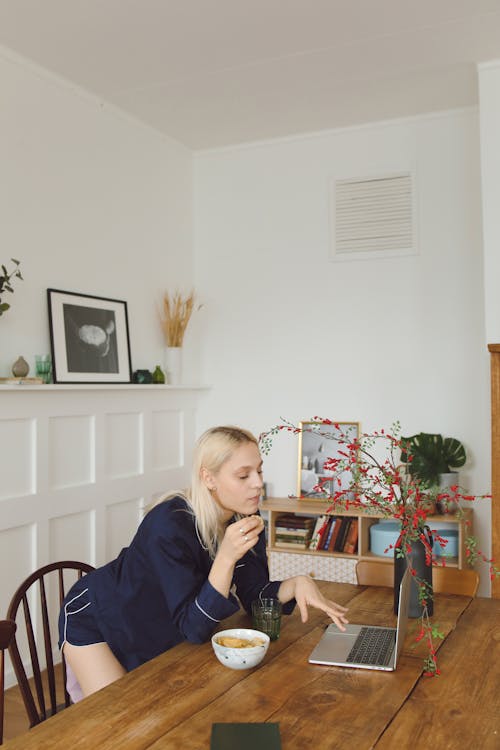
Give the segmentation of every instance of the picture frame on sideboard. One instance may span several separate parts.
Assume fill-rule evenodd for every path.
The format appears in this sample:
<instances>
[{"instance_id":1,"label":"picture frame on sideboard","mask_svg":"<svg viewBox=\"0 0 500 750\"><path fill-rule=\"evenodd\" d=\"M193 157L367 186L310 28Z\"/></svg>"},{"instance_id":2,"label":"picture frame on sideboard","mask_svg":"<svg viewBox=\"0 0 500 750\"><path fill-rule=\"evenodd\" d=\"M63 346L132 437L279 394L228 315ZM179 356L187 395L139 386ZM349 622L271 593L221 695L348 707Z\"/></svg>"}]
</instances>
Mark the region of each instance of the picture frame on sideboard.
<instances>
[{"instance_id":1,"label":"picture frame on sideboard","mask_svg":"<svg viewBox=\"0 0 500 750\"><path fill-rule=\"evenodd\" d=\"M300 421L299 426L297 488L297 495L300 499L317 501L322 500L328 501L333 495L334 489L332 472L324 469L324 464L327 458L337 458L345 442L340 442L343 435L347 435L350 440L360 436L360 422L332 421L328 423L309 421ZM343 485L348 486L350 482L350 477L346 475L335 478ZM332 476L331 482L326 478ZM321 488L317 487L321 483Z\"/></svg>"}]
</instances>

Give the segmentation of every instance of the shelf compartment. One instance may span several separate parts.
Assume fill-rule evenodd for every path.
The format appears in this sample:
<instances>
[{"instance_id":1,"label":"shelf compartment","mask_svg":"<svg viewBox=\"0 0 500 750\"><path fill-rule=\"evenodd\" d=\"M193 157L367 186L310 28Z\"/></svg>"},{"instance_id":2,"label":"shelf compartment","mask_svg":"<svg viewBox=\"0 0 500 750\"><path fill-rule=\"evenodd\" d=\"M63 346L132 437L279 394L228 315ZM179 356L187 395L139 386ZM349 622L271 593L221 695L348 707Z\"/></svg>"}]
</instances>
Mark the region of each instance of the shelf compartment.
<instances>
[{"instance_id":1,"label":"shelf compartment","mask_svg":"<svg viewBox=\"0 0 500 750\"><path fill-rule=\"evenodd\" d=\"M345 560L350 569L355 569L356 562L360 559L377 560L393 565L393 557L372 554L370 550L370 527L385 517L381 513L363 512L353 513L352 508L348 511L332 513L331 515L340 516L357 517L359 521L358 548L355 554L345 552L278 547L275 543L275 530L277 518L283 513L294 514L298 516L316 517L325 513L330 504L323 501L302 501L290 498L271 498L262 502L261 509L262 514L267 516L268 524L268 557L270 561L277 555L284 556L281 560L285 561L290 556L290 571L292 560L302 559L301 573L310 573L306 568L311 566L311 560L316 560L323 573L332 566L332 572L336 565L342 565ZM468 533L472 533L472 525L473 509L465 508L463 518L459 519L452 515L436 515L428 518L428 524L432 530L433 524L444 523L456 524L458 531L458 557L443 558L447 567L466 568L465 540ZM470 528L466 529L466 521L470 522ZM340 580L331 577L326 580ZM287 577L294 574L289 571Z\"/></svg>"}]
</instances>

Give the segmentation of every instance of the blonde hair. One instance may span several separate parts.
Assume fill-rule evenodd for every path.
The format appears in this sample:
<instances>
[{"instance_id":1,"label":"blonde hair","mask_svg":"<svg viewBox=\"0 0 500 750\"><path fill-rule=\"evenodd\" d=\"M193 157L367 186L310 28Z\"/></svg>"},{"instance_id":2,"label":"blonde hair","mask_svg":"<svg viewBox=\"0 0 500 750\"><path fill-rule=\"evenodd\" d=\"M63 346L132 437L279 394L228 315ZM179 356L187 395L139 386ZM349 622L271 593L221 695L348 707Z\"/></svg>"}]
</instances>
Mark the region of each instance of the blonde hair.
<instances>
[{"instance_id":1,"label":"blonde hair","mask_svg":"<svg viewBox=\"0 0 500 750\"><path fill-rule=\"evenodd\" d=\"M198 535L201 543L209 553L210 557L214 558L225 531L225 524L223 520L223 511L213 498L201 475L203 468L216 475L223 465L231 456L235 449L246 443L253 443L258 447L258 441L252 433L239 427L229 425L210 428L200 436L195 446L193 458L190 488L184 492L171 493L160 498L158 502L167 500L179 494L185 498L194 516Z\"/></svg>"},{"instance_id":2,"label":"blonde hair","mask_svg":"<svg viewBox=\"0 0 500 750\"><path fill-rule=\"evenodd\" d=\"M235 426L219 426L210 429L203 433L197 442L193 457L191 487L186 499L194 514L200 539L213 559L225 531L225 525L222 518L222 509L214 500L209 490L201 478L202 467L216 475L223 465L231 456L235 449L246 443L254 443L258 448L258 442L251 432Z\"/></svg>"}]
</instances>

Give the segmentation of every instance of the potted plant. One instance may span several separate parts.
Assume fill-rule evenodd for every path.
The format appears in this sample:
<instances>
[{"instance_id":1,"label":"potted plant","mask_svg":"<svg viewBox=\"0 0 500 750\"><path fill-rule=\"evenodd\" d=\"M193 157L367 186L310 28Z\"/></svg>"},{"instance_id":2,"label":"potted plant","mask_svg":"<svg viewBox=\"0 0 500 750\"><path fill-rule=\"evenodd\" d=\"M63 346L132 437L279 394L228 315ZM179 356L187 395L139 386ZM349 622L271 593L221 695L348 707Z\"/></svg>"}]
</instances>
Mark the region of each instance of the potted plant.
<instances>
[{"instance_id":1,"label":"potted plant","mask_svg":"<svg viewBox=\"0 0 500 750\"><path fill-rule=\"evenodd\" d=\"M10 260L15 264L15 268L9 273L5 265L1 264L0 285L0 316L4 314L10 307L8 303L2 301L2 295L6 292L13 293L12 280L13 278L17 278L23 280L23 278L19 269L20 261L13 258Z\"/></svg>"},{"instance_id":2,"label":"potted plant","mask_svg":"<svg viewBox=\"0 0 500 750\"><path fill-rule=\"evenodd\" d=\"M384 429L358 435L329 419L314 417L307 427L285 420L260 434L261 451L265 456L270 452L275 437L282 431L296 435L306 432L314 432L326 440L333 438L328 429L333 424L336 429L336 449L333 456L326 456L323 468L329 475L318 479L317 492L323 493L329 504L325 508L326 515L352 510L369 514L374 512L384 518L396 520L401 525L398 541L387 549L394 549L395 565L395 584L397 563L399 559L411 570L421 607L420 628L417 640L426 639L430 652L423 665L427 675L439 674L434 639L441 637L439 631L430 620L430 604L433 594L426 572L434 564L445 564L442 558L438 560L426 531L427 519L433 512L433 506L429 501L429 473L424 481L416 471L406 470L402 462L402 452L407 465L414 465L412 438L401 438L400 422L395 422L389 431ZM465 541L467 563L472 566L481 560L488 565L491 579L500 574L493 560L480 550L475 537L469 533ZM458 505L458 500L469 503L491 496L466 494L456 485L440 492L443 501ZM448 439L447 446L453 457L446 465L457 467L465 463L465 449L458 450L455 439ZM439 446L440 440L415 440L419 446L435 443ZM447 543L438 533L433 537L443 549ZM423 555L415 556L416 545L422 545Z\"/></svg>"},{"instance_id":3,"label":"potted plant","mask_svg":"<svg viewBox=\"0 0 500 750\"><path fill-rule=\"evenodd\" d=\"M464 446L458 439L448 437L444 439L441 434L421 433L401 439L402 448L401 453L401 462L406 464L409 474L420 481L421 486L429 488L430 494L434 495L438 512L452 512L455 508L444 505L444 497L440 497L444 491L458 484L458 470L466 463L466 454Z\"/></svg>"}]
</instances>

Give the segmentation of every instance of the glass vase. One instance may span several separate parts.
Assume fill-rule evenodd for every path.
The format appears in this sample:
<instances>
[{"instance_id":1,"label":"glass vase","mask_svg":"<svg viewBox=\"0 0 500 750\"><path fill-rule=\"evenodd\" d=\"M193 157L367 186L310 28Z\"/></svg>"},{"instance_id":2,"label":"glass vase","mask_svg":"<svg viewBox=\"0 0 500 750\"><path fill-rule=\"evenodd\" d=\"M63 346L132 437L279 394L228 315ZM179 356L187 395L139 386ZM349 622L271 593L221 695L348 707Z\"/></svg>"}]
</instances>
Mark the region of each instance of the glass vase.
<instances>
[{"instance_id":1,"label":"glass vase","mask_svg":"<svg viewBox=\"0 0 500 750\"><path fill-rule=\"evenodd\" d=\"M153 372L152 378L152 382L155 384L165 384L165 375L162 370L160 366L161 365L157 365Z\"/></svg>"},{"instance_id":2,"label":"glass vase","mask_svg":"<svg viewBox=\"0 0 500 750\"><path fill-rule=\"evenodd\" d=\"M412 550L401 557L397 555L400 549L404 549L403 545L408 544L400 537L396 545L394 560L394 614L398 613L400 584L408 564L407 556L410 558L410 565L416 572L416 577L412 576L410 592L409 617L418 619L423 613L423 606L419 599L419 580L426 582L427 604L427 611L430 617L433 613L432 568L432 564L429 558L429 552L421 538L408 542ZM431 551L433 544L433 537L429 527L425 525L423 532Z\"/></svg>"}]
</instances>

